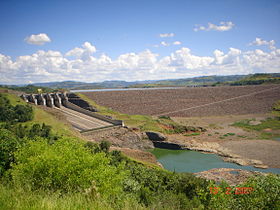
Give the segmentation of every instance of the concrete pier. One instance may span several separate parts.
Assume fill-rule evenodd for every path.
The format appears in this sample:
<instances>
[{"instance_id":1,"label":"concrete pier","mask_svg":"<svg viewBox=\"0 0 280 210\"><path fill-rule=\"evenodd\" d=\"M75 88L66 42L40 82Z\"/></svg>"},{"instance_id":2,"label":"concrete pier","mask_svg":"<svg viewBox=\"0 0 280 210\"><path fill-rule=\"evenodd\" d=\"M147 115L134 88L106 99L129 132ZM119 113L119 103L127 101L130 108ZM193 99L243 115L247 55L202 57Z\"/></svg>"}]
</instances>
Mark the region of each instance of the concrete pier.
<instances>
[{"instance_id":1,"label":"concrete pier","mask_svg":"<svg viewBox=\"0 0 280 210\"><path fill-rule=\"evenodd\" d=\"M21 98L26 102L29 102L28 97L28 96L23 94L22 96L21 94Z\"/></svg>"},{"instance_id":2,"label":"concrete pier","mask_svg":"<svg viewBox=\"0 0 280 210\"><path fill-rule=\"evenodd\" d=\"M48 92L45 96L46 101L46 105L51 108L55 107L54 106L54 100L50 94Z\"/></svg>"},{"instance_id":3,"label":"concrete pier","mask_svg":"<svg viewBox=\"0 0 280 210\"><path fill-rule=\"evenodd\" d=\"M38 105L38 103L35 95L34 94L30 94L27 98L28 98L28 101L34 103L36 105Z\"/></svg>"},{"instance_id":4,"label":"concrete pier","mask_svg":"<svg viewBox=\"0 0 280 210\"><path fill-rule=\"evenodd\" d=\"M58 93L53 93L55 94L52 94L54 101L54 105L59 108L62 106L62 101Z\"/></svg>"},{"instance_id":5,"label":"concrete pier","mask_svg":"<svg viewBox=\"0 0 280 210\"><path fill-rule=\"evenodd\" d=\"M37 97L38 101L38 105L41 105L46 106L46 100L43 95L44 94L38 94Z\"/></svg>"}]
</instances>

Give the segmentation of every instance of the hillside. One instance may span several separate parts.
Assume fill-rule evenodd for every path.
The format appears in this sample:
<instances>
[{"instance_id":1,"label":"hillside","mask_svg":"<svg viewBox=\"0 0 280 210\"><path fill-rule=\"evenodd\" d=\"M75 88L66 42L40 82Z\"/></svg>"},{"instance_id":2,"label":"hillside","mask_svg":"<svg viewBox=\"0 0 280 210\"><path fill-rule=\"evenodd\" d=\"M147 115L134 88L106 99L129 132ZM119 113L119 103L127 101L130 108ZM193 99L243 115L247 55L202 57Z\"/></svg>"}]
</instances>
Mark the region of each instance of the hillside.
<instances>
[{"instance_id":1,"label":"hillside","mask_svg":"<svg viewBox=\"0 0 280 210\"><path fill-rule=\"evenodd\" d=\"M46 86L42 86L38 85L37 86L33 85L22 86L10 85L0 85L1 88L7 88L11 90L22 92L29 93L38 93L39 90L44 93L54 92L55 90Z\"/></svg>"},{"instance_id":2,"label":"hillside","mask_svg":"<svg viewBox=\"0 0 280 210\"><path fill-rule=\"evenodd\" d=\"M64 88L65 89L90 89L113 88L122 88L149 87L178 86L182 86L205 85L211 85L218 82L220 83L224 82L228 82L237 81L245 77L244 75L234 75L230 76L207 76L191 78L181 79L160 80L156 81L155 80L137 81L132 82L120 81L107 81L96 83L88 83L72 81L57 82L43 83L36 83L32 85L46 87L54 89Z\"/></svg>"},{"instance_id":3,"label":"hillside","mask_svg":"<svg viewBox=\"0 0 280 210\"><path fill-rule=\"evenodd\" d=\"M261 73L259 74L249 75L243 78L238 81L234 82L227 82L224 84L237 85L252 85L269 84L280 84L280 73L268 74L261 74Z\"/></svg>"}]
</instances>

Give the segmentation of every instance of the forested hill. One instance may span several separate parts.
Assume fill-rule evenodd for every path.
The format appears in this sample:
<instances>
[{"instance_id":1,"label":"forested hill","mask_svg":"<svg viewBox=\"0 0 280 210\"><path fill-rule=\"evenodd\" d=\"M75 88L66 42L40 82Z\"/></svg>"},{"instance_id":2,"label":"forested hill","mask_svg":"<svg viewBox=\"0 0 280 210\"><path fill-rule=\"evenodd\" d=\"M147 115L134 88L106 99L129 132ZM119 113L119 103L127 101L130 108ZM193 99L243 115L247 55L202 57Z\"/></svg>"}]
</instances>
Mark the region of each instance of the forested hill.
<instances>
[{"instance_id":1,"label":"forested hill","mask_svg":"<svg viewBox=\"0 0 280 210\"><path fill-rule=\"evenodd\" d=\"M230 83L228 84L235 85L252 85L269 84L280 84L280 73L276 73L272 74L259 74L249 75L245 77L238 81Z\"/></svg>"}]
</instances>

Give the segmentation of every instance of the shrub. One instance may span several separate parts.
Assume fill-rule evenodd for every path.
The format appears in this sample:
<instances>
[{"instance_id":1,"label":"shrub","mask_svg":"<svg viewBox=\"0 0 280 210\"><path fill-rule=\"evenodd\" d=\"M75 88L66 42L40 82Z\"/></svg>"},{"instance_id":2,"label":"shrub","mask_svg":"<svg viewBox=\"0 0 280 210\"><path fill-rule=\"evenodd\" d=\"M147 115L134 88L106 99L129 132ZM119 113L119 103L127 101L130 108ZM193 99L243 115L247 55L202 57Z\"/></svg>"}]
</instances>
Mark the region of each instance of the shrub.
<instances>
[{"instance_id":1,"label":"shrub","mask_svg":"<svg viewBox=\"0 0 280 210\"><path fill-rule=\"evenodd\" d=\"M234 210L245 209L267 209L271 210L280 208L280 200L279 196L280 192L280 179L279 175L275 175L269 174L271 175L252 177L243 184L234 187L230 187L227 183L223 183L218 185L219 191L217 194L210 194L210 199L207 205L208 209L230 209ZM245 193L240 193L237 189L241 189L244 187L252 189L252 191ZM208 187L218 187L212 183L212 184ZM230 191L227 190L229 187Z\"/></svg>"},{"instance_id":2,"label":"shrub","mask_svg":"<svg viewBox=\"0 0 280 210\"><path fill-rule=\"evenodd\" d=\"M84 147L84 144L74 140L66 139L62 139L51 145L50 145L44 139L33 142L35 141L30 142L15 154L17 164L15 164L11 172L15 184L31 186L32 189L48 189L66 192L85 190L87 188L96 188L100 194L110 196L117 196L118 193L122 191L122 182L126 173L121 164L117 167L109 165L110 159L103 153L92 154L90 150Z\"/></svg>"},{"instance_id":3,"label":"shrub","mask_svg":"<svg viewBox=\"0 0 280 210\"><path fill-rule=\"evenodd\" d=\"M100 146L99 144L101 151L102 151L106 153L108 153L111 145L112 144L108 141L101 141Z\"/></svg>"},{"instance_id":4,"label":"shrub","mask_svg":"<svg viewBox=\"0 0 280 210\"><path fill-rule=\"evenodd\" d=\"M28 136L30 138L34 138L36 136L47 138L50 138L51 136L51 126L45 125L43 122L42 126L39 124L33 124L33 125L29 131Z\"/></svg>"},{"instance_id":5,"label":"shrub","mask_svg":"<svg viewBox=\"0 0 280 210\"><path fill-rule=\"evenodd\" d=\"M160 119L164 119L171 120L170 116L166 116L165 115L157 117Z\"/></svg>"},{"instance_id":6,"label":"shrub","mask_svg":"<svg viewBox=\"0 0 280 210\"><path fill-rule=\"evenodd\" d=\"M276 209L280 209L280 176L278 175L274 175L270 174L270 175L263 176L259 176L254 178L249 179L245 184L241 185L243 187L252 187L253 191L249 194L239 195L235 195L234 198L235 201L234 204L231 208L234 209L250 209L253 207L260 209L270 209L268 210Z\"/></svg>"},{"instance_id":7,"label":"shrub","mask_svg":"<svg viewBox=\"0 0 280 210\"><path fill-rule=\"evenodd\" d=\"M9 122L13 121L18 122L25 122L33 119L33 110L31 106L27 105L20 105L12 106L10 103L10 102L4 95L0 94L0 121L5 122Z\"/></svg>"},{"instance_id":8,"label":"shrub","mask_svg":"<svg viewBox=\"0 0 280 210\"><path fill-rule=\"evenodd\" d=\"M19 147L22 143L22 141L14 135L11 131L4 129L0 129L0 176L4 174L4 172L10 168L12 163L14 162L14 153Z\"/></svg>"},{"instance_id":9,"label":"shrub","mask_svg":"<svg viewBox=\"0 0 280 210\"><path fill-rule=\"evenodd\" d=\"M15 119L19 122L24 122L29 121L33 119L33 110L31 106L27 105L17 105L14 107Z\"/></svg>"}]
</instances>

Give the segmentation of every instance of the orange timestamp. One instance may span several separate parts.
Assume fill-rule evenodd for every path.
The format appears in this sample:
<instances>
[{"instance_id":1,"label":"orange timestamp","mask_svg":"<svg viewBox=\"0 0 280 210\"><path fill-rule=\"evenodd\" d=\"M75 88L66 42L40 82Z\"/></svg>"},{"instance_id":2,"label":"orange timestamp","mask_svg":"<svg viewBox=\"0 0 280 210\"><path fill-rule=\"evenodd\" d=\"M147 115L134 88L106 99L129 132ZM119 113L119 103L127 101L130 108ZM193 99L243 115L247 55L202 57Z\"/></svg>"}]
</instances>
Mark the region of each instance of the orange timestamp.
<instances>
[{"instance_id":1,"label":"orange timestamp","mask_svg":"<svg viewBox=\"0 0 280 210\"><path fill-rule=\"evenodd\" d=\"M224 193L228 195L231 194L249 194L255 190L251 187L237 187L233 188L229 187L226 187L226 191L221 191L221 188L219 187L211 187L209 188L210 190L210 194L213 194Z\"/></svg>"}]
</instances>

